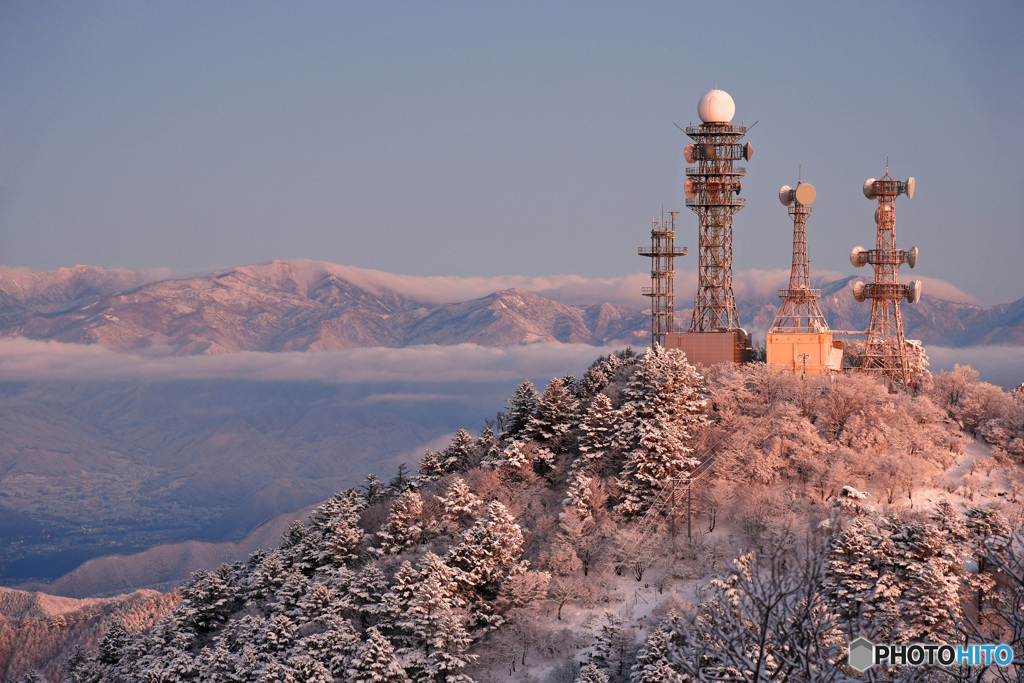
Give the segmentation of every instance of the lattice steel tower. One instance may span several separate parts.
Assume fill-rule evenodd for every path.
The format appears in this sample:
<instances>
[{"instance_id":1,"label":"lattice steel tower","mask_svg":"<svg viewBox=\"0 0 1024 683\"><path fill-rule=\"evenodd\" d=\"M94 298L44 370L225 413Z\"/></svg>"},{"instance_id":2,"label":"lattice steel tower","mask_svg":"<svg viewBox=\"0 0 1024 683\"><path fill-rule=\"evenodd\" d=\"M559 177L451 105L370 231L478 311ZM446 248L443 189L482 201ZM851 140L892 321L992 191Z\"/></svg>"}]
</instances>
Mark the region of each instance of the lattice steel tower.
<instances>
[{"instance_id":1,"label":"lattice steel tower","mask_svg":"<svg viewBox=\"0 0 1024 683\"><path fill-rule=\"evenodd\" d=\"M687 247L675 247L675 217L677 212L670 212L667 222L663 214L660 222L656 216L652 221L651 247L638 247L638 255L652 258L651 275L651 287L642 288L643 295L652 297L652 343L665 347L667 334L675 332L674 308L674 257L687 255Z\"/></svg>"},{"instance_id":2,"label":"lattice steel tower","mask_svg":"<svg viewBox=\"0 0 1024 683\"><path fill-rule=\"evenodd\" d=\"M903 262L914 268L918 257L918 249L902 250L896 247L894 227L895 221L894 206L896 197L904 193L912 199L916 183L913 176L906 181L895 180L889 175L888 166L882 179L869 178L863 185L863 193L870 200L878 199L878 207L875 212L877 227L876 248L868 250L858 246L851 251L850 260L856 268L871 263L874 267L875 281L870 283L855 282L854 295L858 303L871 298L872 307L862 367L864 371L884 375L892 387L904 389L910 386L909 354L905 340L899 301L904 298L912 304L921 297L921 280L902 285L897 282L898 268Z\"/></svg>"},{"instance_id":3,"label":"lattice steel tower","mask_svg":"<svg viewBox=\"0 0 1024 683\"><path fill-rule=\"evenodd\" d=\"M689 332L709 331L740 328L732 286L732 215L745 205L745 200L738 197L746 168L732 166L733 162L742 159L749 160L752 152L750 144L739 144L747 131L746 126L734 126L730 123L735 112L735 103L728 93L715 89L704 95L698 105L698 113L703 123L699 126L688 126L684 133L694 141L685 147L686 162L697 165L686 168L686 204L697 214L699 223L698 284Z\"/></svg>"},{"instance_id":4,"label":"lattice steel tower","mask_svg":"<svg viewBox=\"0 0 1024 683\"><path fill-rule=\"evenodd\" d=\"M816 197L816 190L811 184L799 182L796 190L786 184L779 190L779 198L782 204L787 207L794 224L793 237L793 252L791 274L788 289L778 291L782 301L769 332L790 332L813 333L825 332L829 329L819 305L820 290L811 288L806 239L806 221L811 212L811 205Z\"/></svg>"}]
</instances>

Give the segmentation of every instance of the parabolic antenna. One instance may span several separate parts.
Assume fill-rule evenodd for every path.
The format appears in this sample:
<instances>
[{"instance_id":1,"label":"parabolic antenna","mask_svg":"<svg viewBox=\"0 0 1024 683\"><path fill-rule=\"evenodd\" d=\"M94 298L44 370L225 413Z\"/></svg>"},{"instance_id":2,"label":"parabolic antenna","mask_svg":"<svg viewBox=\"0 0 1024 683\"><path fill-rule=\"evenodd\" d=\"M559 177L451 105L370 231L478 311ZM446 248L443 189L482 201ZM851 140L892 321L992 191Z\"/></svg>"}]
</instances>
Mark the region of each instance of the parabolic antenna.
<instances>
[{"instance_id":1,"label":"parabolic antenna","mask_svg":"<svg viewBox=\"0 0 1024 683\"><path fill-rule=\"evenodd\" d=\"M851 250L850 257L850 261L852 265L858 268L862 267L867 263L868 255L868 251L861 246L856 246Z\"/></svg>"},{"instance_id":2,"label":"parabolic antenna","mask_svg":"<svg viewBox=\"0 0 1024 683\"><path fill-rule=\"evenodd\" d=\"M906 252L906 262L911 268L915 267L918 256L918 248L915 246Z\"/></svg>"},{"instance_id":3,"label":"parabolic antenna","mask_svg":"<svg viewBox=\"0 0 1024 683\"><path fill-rule=\"evenodd\" d=\"M853 285L853 293L854 297L857 302L863 302L865 299L864 289L865 287L865 283L861 281L856 281Z\"/></svg>"},{"instance_id":4,"label":"parabolic antenna","mask_svg":"<svg viewBox=\"0 0 1024 683\"><path fill-rule=\"evenodd\" d=\"M886 215L890 215L892 212L892 206L888 205L883 205L875 210L874 214L874 218L877 226L881 224L881 216Z\"/></svg>"},{"instance_id":5,"label":"parabolic antenna","mask_svg":"<svg viewBox=\"0 0 1024 683\"><path fill-rule=\"evenodd\" d=\"M877 179L874 178L869 178L864 182L862 190L865 197L870 200L876 199L876 196L874 192L873 185Z\"/></svg>"},{"instance_id":6,"label":"parabolic antenna","mask_svg":"<svg viewBox=\"0 0 1024 683\"><path fill-rule=\"evenodd\" d=\"M793 203L794 197L793 187L785 184L779 191L779 200L783 205L788 207Z\"/></svg>"},{"instance_id":7,"label":"parabolic antenna","mask_svg":"<svg viewBox=\"0 0 1024 683\"><path fill-rule=\"evenodd\" d=\"M693 143L690 143L685 146L684 151L684 157L687 163L692 164L696 163L696 159L694 155L694 149L695 147Z\"/></svg>"},{"instance_id":8,"label":"parabolic antenna","mask_svg":"<svg viewBox=\"0 0 1024 683\"><path fill-rule=\"evenodd\" d=\"M918 280L909 283L906 287L906 298L909 303L914 303L920 300L922 288L922 281Z\"/></svg>"},{"instance_id":9,"label":"parabolic antenna","mask_svg":"<svg viewBox=\"0 0 1024 683\"><path fill-rule=\"evenodd\" d=\"M910 176L904 184L905 188L905 192L908 198L908 199L912 199L914 194L915 188L915 178Z\"/></svg>"},{"instance_id":10,"label":"parabolic antenna","mask_svg":"<svg viewBox=\"0 0 1024 683\"><path fill-rule=\"evenodd\" d=\"M718 89L714 89L706 93L700 100L698 104L698 114L703 123L713 123L728 124L732 119L735 113L735 104L731 96L726 92Z\"/></svg>"},{"instance_id":11,"label":"parabolic antenna","mask_svg":"<svg viewBox=\"0 0 1024 683\"><path fill-rule=\"evenodd\" d=\"M685 195L689 198L694 198L697 193L696 184L693 178L688 178L684 184L684 191Z\"/></svg>"},{"instance_id":12,"label":"parabolic antenna","mask_svg":"<svg viewBox=\"0 0 1024 683\"><path fill-rule=\"evenodd\" d=\"M740 182L738 180L735 184L735 193L737 196L740 195L742 186Z\"/></svg>"},{"instance_id":13,"label":"parabolic antenna","mask_svg":"<svg viewBox=\"0 0 1024 683\"><path fill-rule=\"evenodd\" d=\"M749 142L744 146L742 156L743 154L743 159L749 161L752 156L752 146Z\"/></svg>"},{"instance_id":14,"label":"parabolic antenna","mask_svg":"<svg viewBox=\"0 0 1024 683\"><path fill-rule=\"evenodd\" d=\"M802 205L809 205L813 203L816 197L816 191L812 184L806 183L799 183L795 192L795 198L796 202Z\"/></svg>"}]
</instances>

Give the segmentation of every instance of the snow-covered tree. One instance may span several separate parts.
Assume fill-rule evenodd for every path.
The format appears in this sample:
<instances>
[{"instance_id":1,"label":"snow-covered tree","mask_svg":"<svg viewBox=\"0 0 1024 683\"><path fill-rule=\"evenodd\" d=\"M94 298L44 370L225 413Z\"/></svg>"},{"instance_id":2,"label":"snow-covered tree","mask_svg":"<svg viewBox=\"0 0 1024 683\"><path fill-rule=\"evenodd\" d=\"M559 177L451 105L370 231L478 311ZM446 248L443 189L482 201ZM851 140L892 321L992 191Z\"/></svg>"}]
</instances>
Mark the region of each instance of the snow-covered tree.
<instances>
[{"instance_id":1,"label":"snow-covered tree","mask_svg":"<svg viewBox=\"0 0 1024 683\"><path fill-rule=\"evenodd\" d=\"M477 593L484 596L495 596L501 583L510 570L518 567L517 561L522 552L523 536L521 529L502 502L494 501L489 504L485 515L462 534L459 544L451 548L445 558L447 564L458 570L456 577L459 584L470 594Z\"/></svg>"},{"instance_id":2,"label":"snow-covered tree","mask_svg":"<svg viewBox=\"0 0 1024 683\"><path fill-rule=\"evenodd\" d=\"M386 484L378 478L376 474L371 473L366 478L363 483L359 486L359 490L368 506L384 500L388 494L388 488Z\"/></svg>"},{"instance_id":3,"label":"snow-covered tree","mask_svg":"<svg viewBox=\"0 0 1024 683\"><path fill-rule=\"evenodd\" d=\"M506 412L506 421L503 439L507 441L521 437L527 430L539 406L540 399L535 387L531 382L525 381L517 389L515 393L507 402L509 407Z\"/></svg>"},{"instance_id":4,"label":"snow-covered tree","mask_svg":"<svg viewBox=\"0 0 1024 683\"><path fill-rule=\"evenodd\" d=\"M821 560L814 554L794 561L789 551L782 550L760 560L752 553L735 559L733 573L726 578L712 580L698 597L700 605L695 612L680 619L666 620L664 627L671 635L666 644L668 664L679 671L685 680L707 680L710 676L730 677L736 680L825 681L844 680L839 664L844 658L843 646L845 642L821 594Z\"/></svg>"},{"instance_id":5,"label":"snow-covered tree","mask_svg":"<svg viewBox=\"0 0 1024 683\"><path fill-rule=\"evenodd\" d=\"M442 474L466 471L472 464L476 441L465 429L460 429L456 433L451 444L439 454L439 463Z\"/></svg>"},{"instance_id":6,"label":"snow-covered tree","mask_svg":"<svg viewBox=\"0 0 1024 683\"><path fill-rule=\"evenodd\" d=\"M609 397L599 392L593 398L580 426L580 435L578 445L580 456L573 464L573 469L591 474L600 474L605 457L613 450L616 430L616 415Z\"/></svg>"},{"instance_id":7,"label":"snow-covered tree","mask_svg":"<svg viewBox=\"0 0 1024 683\"><path fill-rule=\"evenodd\" d=\"M562 451L571 427L575 425L578 419L579 405L577 400L566 388L561 379L553 378L541 396L533 416L523 433L538 442L542 448L555 455Z\"/></svg>"},{"instance_id":8,"label":"snow-covered tree","mask_svg":"<svg viewBox=\"0 0 1024 683\"><path fill-rule=\"evenodd\" d=\"M684 680L679 672L678 667L671 664L668 658L672 640L676 634L670 631L663 626L659 626L647 639L631 669L630 683L683 683Z\"/></svg>"},{"instance_id":9,"label":"snow-covered tree","mask_svg":"<svg viewBox=\"0 0 1024 683\"><path fill-rule=\"evenodd\" d=\"M623 495L617 509L628 516L645 513L662 489L674 479L683 478L699 464L689 444L696 430L708 422L705 414L706 402L702 387L702 377L678 350L665 350L655 344L641 360L626 392L628 403L634 410L635 447L629 456L620 478Z\"/></svg>"},{"instance_id":10,"label":"snow-covered tree","mask_svg":"<svg viewBox=\"0 0 1024 683\"><path fill-rule=\"evenodd\" d=\"M480 498L471 492L468 486L462 478L456 477L440 500L443 519L450 524L456 524L471 516L481 504Z\"/></svg>"},{"instance_id":11,"label":"snow-covered tree","mask_svg":"<svg viewBox=\"0 0 1024 683\"><path fill-rule=\"evenodd\" d=\"M601 669L593 662L589 662L582 667L578 676L575 680L575 683L609 683L609 677L607 673Z\"/></svg>"},{"instance_id":12,"label":"snow-covered tree","mask_svg":"<svg viewBox=\"0 0 1024 683\"><path fill-rule=\"evenodd\" d=\"M465 628L467 616L462 607L464 603L454 590L456 572L432 553L427 553L421 563L419 582L411 597L408 609L398 623L408 645L400 650L401 660L415 681L435 681L456 680L462 670L477 657L467 653L472 640Z\"/></svg>"},{"instance_id":13,"label":"snow-covered tree","mask_svg":"<svg viewBox=\"0 0 1024 683\"><path fill-rule=\"evenodd\" d=\"M423 532L421 521L423 510L423 502L419 492L408 490L394 501L387 520L376 535L380 540L379 552L383 554L396 554L420 542Z\"/></svg>"},{"instance_id":14,"label":"snow-covered tree","mask_svg":"<svg viewBox=\"0 0 1024 683\"><path fill-rule=\"evenodd\" d=\"M370 627L367 631L367 638L366 643L353 663L347 679L354 683L408 683L409 679L406 675L404 668L400 665L395 655L394 649L389 641L374 627Z\"/></svg>"}]
</instances>

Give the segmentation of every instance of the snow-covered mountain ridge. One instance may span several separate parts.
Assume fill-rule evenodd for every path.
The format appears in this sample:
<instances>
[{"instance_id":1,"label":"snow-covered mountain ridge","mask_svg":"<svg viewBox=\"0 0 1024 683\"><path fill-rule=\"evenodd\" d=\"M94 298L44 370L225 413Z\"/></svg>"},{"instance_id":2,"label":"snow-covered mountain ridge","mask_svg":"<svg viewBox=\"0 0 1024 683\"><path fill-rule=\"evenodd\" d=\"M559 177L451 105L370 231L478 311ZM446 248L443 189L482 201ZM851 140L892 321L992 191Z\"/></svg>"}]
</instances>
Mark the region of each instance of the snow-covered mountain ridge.
<instances>
[{"instance_id":1,"label":"snow-covered mountain ridge","mask_svg":"<svg viewBox=\"0 0 1024 683\"><path fill-rule=\"evenodd\" d=\"M39 273L0 268L0 336L100 345L117 351L144 350L181 355L229 353L240 351L317 351L363 347L402 347L420 344L506 346L545 341L599 345L645 344L650 320L642 302L635 307L598 301L609 289L596 290L587 305L573 305L515 286L463 301L442 301L460 293L477 292L491 280L458 289L446 278L410 278L315 261L275 261L270 263L231 268L202 276L161 278L158 274L78 266ZM930 297L927 290L920 303L902 307L907 336L931 345L958 346L993 344L1024 345L1024 299L991 307ZM822 284L822 309L834 330L865 330L871 305L855 303L851 293L852 277ZM774 290L745 289L738 296L740 319L761 341L779 304ZM690 316L686 295L677 299L678 328L685 329ZM494 283L525 285L522 278L493 278ZM572 299L586 299L578 283Z\"/></svg>"}]
</instances>

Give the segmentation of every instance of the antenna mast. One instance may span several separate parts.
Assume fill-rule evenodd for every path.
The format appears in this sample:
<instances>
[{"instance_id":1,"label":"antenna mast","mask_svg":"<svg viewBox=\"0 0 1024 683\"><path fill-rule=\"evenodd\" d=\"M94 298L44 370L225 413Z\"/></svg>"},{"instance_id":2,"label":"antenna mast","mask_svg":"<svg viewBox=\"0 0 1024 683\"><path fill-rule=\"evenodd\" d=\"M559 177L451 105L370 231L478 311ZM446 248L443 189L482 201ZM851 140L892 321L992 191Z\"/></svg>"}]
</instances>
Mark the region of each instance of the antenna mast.
<instances>
[{"instance_id":1,"label":"antenna mast","mask_svg":"<svg viewBox=\"0 0 1024 683\"><path fill-rule=\"evenodd\" d=\"M642 294L652 298L652 343L665 347L667 335L675 332L674 308L674 257L687 255L687 247L676 248L675 243L675 217L678 212L672 211L666 221L663 213L660 221L657 217L652 218L651 247L638 247L638 254L652 259L651 274L651 287L643 287Z\"/></svg>"},{"instance_id":2,"label":"antenna mast","mask_svg":"<svg viewBox=\"0 0 1024 683\"><path fill-rule=\"evenodd\" d=\"M905 389L910 386L910 357L905 340L899 301L904 298L910 303L919 301L921 293L921 280L899 285L897 279L899 266L906 262L912 269L916 264L919 249L902 250L896 248L894 206L897 195L904 194L911 200L915 189L915 180L912 176L906 181L895 180L889 175L887 159L886 174L882 179L869 178L863 185L863 192L866 198L879 201L875 216L877 226L876 249L867 250L859 246L851 250L850 261L857 268L869 263L874 266L875 282L854 282L854 296L858 303L870 298L872 307L862 367L862 371L884 375L892 389Z\"/></svg>"}]
</instances>

